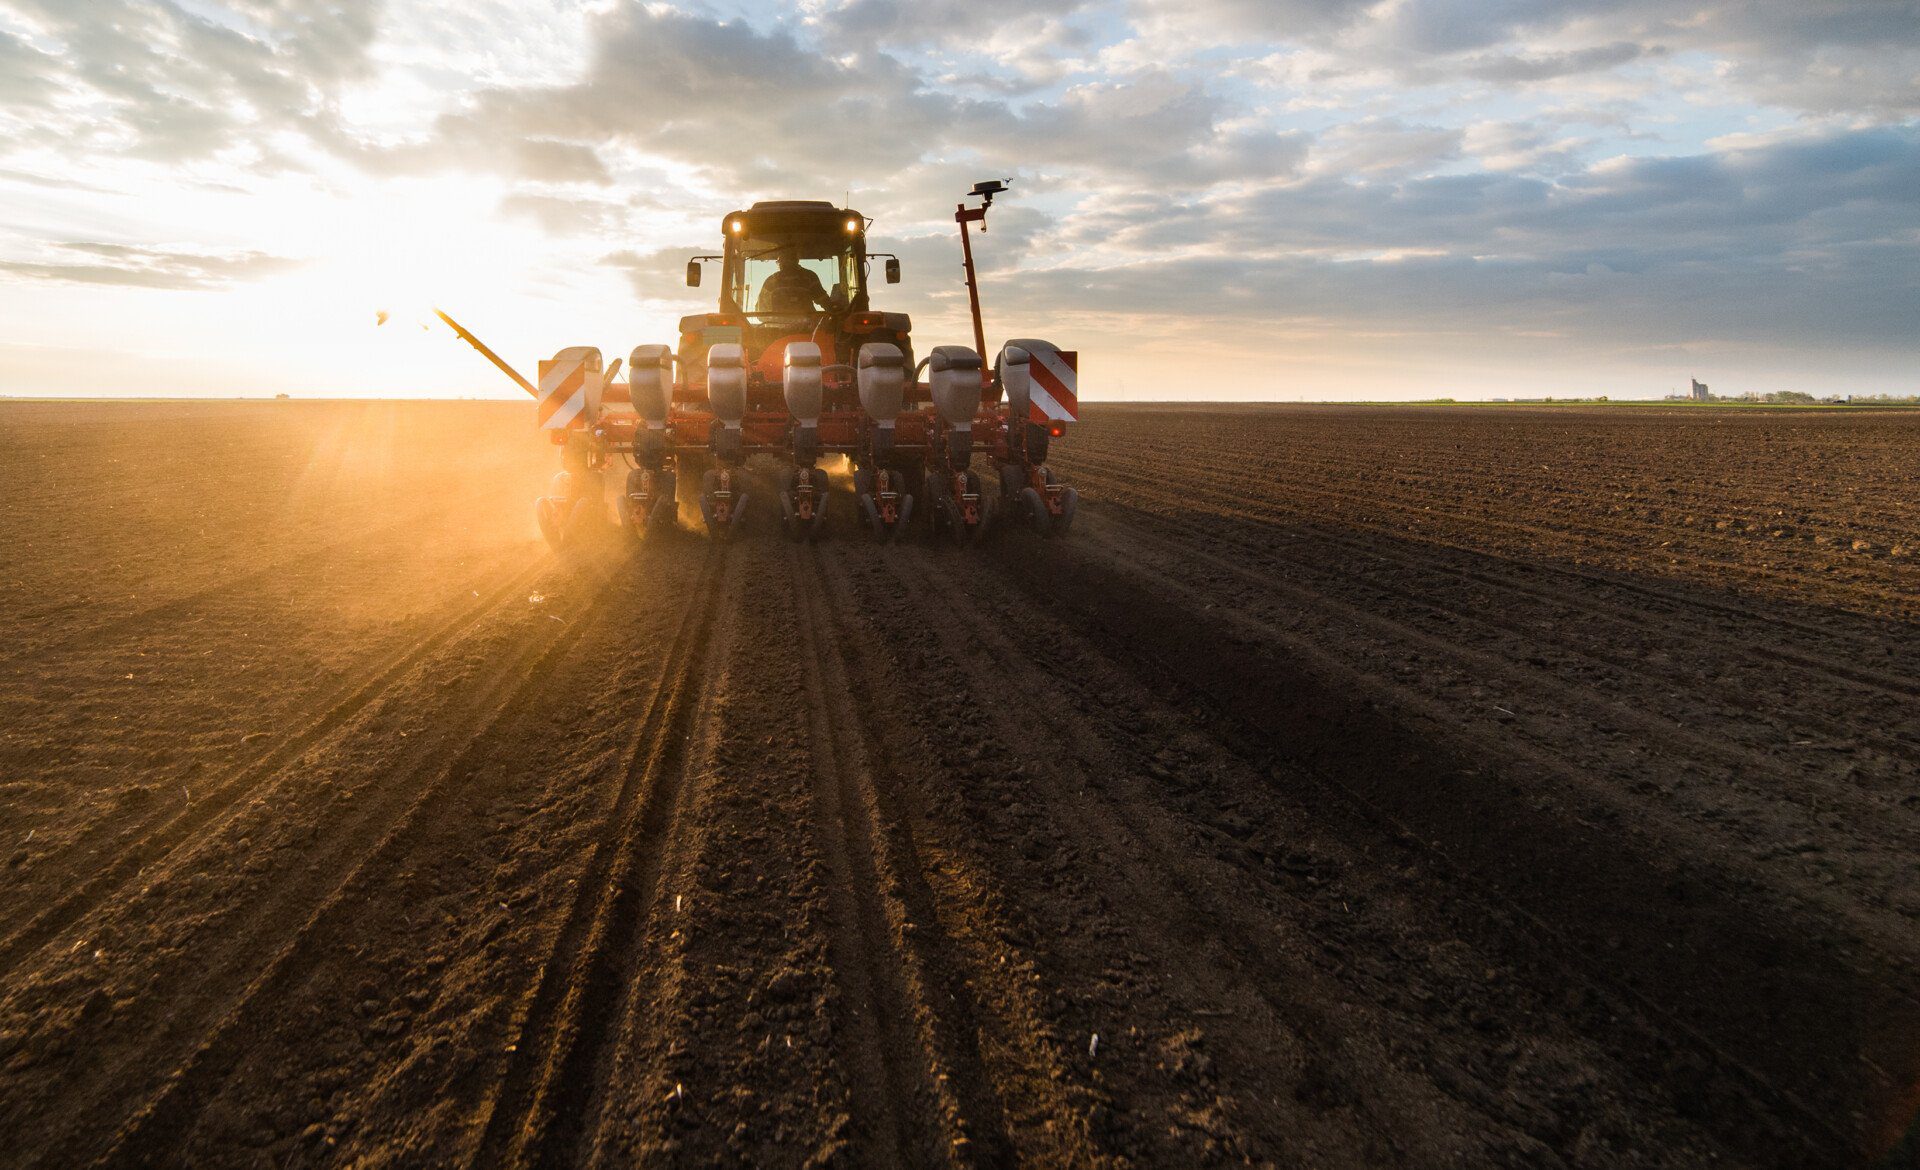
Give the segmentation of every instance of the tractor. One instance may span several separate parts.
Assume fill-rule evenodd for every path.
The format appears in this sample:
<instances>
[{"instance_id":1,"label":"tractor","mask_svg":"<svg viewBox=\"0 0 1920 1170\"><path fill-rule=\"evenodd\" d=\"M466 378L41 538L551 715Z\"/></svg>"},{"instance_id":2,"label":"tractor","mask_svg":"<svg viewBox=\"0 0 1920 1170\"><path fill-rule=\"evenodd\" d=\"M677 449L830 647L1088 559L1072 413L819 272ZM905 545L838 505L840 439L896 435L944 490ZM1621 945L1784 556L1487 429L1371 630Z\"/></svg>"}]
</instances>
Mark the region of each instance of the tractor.
<instances>
[{"instance_id":1,"label":"tractor","mask_svg":"<svg viewBox=\"0 0 1920 1170\"><path fill-rule=\"evenodd\" d=\"M827 529L830 492L825 460L844 459L851 470L854 522L876 542L897 539L920 517L934 537L970 544L1010 518L1045 536L1063 535L1073 524L1078 495L1046 466L1049 446L1077 416L1077 354L1036 338L1010 340L987 363L968 225L981 224L1003 181L979 183L957 209L975 344L933 346L917 362L909 315L874 308L871 276L878 261L888 286L902 278L898 256L868 251L868 220L858 212L822 201L760 201L721 219L722 252L690 258L685 283L699 288L711 272L719 289L715 310L681 317L677 345L640 345L626 356L626 381L614 381L622 360L605 367L597 347L571 347L540 363L535 387L449 316L441 318L536 398L538 423L561 449L563 467L535 508L541 532L556 548L568 545L584 527L604 524L604 474L624 460L629 468L619 503L620 523L635 540L648 541L678 527L679 497L689 494L710 537L732 540L750 506L765 507L749 489L748 461L774 463L779 523L788 537L812 542Z\"/></svg>"}]
</instances>

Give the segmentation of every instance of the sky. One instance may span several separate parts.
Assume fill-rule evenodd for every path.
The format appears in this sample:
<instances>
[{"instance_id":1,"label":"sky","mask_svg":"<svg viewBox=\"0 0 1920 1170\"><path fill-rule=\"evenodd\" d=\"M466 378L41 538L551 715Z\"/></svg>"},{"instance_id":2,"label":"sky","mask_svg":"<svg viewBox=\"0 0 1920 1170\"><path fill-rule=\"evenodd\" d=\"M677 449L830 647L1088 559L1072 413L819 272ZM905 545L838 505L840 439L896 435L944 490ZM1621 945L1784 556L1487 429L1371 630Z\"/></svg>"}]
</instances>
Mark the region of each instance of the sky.
<instances>
[{"instance_id":1,"label":"sky","mask_svg":"<svg viewBox=\"0 0 1920 1170\"><path fill-rule=\"evenodd\" d=\"M1024 335L1080 351L1082 399L1376 399L1561 395L1661 396L1699 376L1718 392L1920 393L1920 2L1901 0L826 0L781 4L534 0L415 4L354 0L0 0L0 395L518 396L520 392L427 315L442 306L524 371L564 346L673 343L677 317L709 307L713 290L684 287L685 258L716 249L723 215L760 198L825 198L872 216L871 248L899 253L905 273L875 306L913 313L917 347L969 341L953 206L977 179L1012 179L976 243L989 345Z\"/></svg>"}]
</instances>

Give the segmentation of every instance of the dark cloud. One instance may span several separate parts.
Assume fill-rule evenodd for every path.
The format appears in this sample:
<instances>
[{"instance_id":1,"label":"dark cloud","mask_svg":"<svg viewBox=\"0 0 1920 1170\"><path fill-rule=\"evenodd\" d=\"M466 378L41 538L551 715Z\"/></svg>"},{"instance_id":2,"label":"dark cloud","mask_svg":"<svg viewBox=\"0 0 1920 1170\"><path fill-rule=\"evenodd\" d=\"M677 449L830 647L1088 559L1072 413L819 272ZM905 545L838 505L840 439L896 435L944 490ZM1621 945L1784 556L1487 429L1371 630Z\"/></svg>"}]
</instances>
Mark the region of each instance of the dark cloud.
<instances>
[{"instance_id":1,"label":"dark cloud","mask_svg":"<svg viewBox=\"0 0 1920 1170\"><path fill-rule=\"evenodd\" d=\"M1356 328L1388 326L1413 330L1549 330L1667 342L1703 337L1827 348L1840 340L1892 349L1910 345L1912 322L1920 317L1920 129L1905 127L1841 132L1709 155L1613 160L1557 182L1529 177L1476 174L1363 185L1333 177L1201 202L1146 198L1077 215L1064 227L1070 239L1127 249L1139 259L1098 269L1075 265L1026 274L1008 290L1031 310L1048 303L1092 311L1316 319Z\"/></svg>"},{"instance_id":2,"label":"dark cloud","mask_svg":"<svg viewBox=\"0 0 1920 1170\"><path fill-rule=\"evenodd\" d=\"M1205 320L1240 322L1221 331L1306 327L1325 337L1345 333L1398 336L1417 354L1424 334L1477 338L1487 348L1521 333L1562 335L1571 345L1649 348L1708 341L1765 347L1794 346L1815 353L1846 345L1891 352L1909 347L1910 325L1920 300L1914 278L1920 247L1911 244L1840 252L1832 263L1808 271L1777 256L1752 255L1733 265L1669 263L1633 272L1611 268L1599 254L1581 266L1573 253L1551 260L1419 256L1389 261L1332 263L1303 258L1260 260L1218 256L1150 260L1118 268L1061 267L1007 283L995 306L1004 317L1067 313L1137 316L1142 303L1181 305L1170 321Z\"/></svg>"},{"instance_id":3,"label":"dark cloud","mask_svg":"<svg viewBox=\"0 0 1920 1170\"><path fill-rule=\"evenodd\" d=\"M1274 45L1302 45L1326 52L1336 63L1321 70L1327 78L1378 69L1419 85L1458 79L1518 87L1576 74L1611 70L1669 52L1698 51L1728 62L1728 78L1762 101L1819 113L1858 112L1901 118L1920 113L1920 0L1538 0L1407 0L1389 5L1364 0L1136 0L1135 11L1145 27L1198 43L1243 49L1248 38Z\"/></svg>"},{"instance_id":4,"label":"dark cloud","mask_svg":"<svg viewBox=\"0 0 1920 1170\"><path fill-rule=\"evenodd\" d=\"M226 287L238 282L266 277L297 268L301 262L256 251L220 254L171 251L115 243L71 242L58 245L61 252L82 258L43 261L0 261L0 272L23 279L175 290L206 290Z\"/></svg>"},{"instance_id":5,"label":"dark cloud","mask_svg":"<svg viewBox=\"0 0 1920 1170\"><path fill-rule=\"evenodd\" d=\"M827 9L818 19L829 40L858 43L880 40L894 44L948 43L983 38L1013 25L1038 19L1069 17L1097 6L1087 0L850 0ZM1055 24L1055 35L1069 37L1075 46L1085 43L1084 35Z\"/></svg>"},{"instance_id":6,"label":"dark cloud","mask_svg":"<svg viewBox=\"0 0 1920 1170\"><path fill-rule=\"evenodd\" d=\"M1020 108L984 103L973 106L961 131L964 140L988 153L1040 171L1074 168L1109 176L1148 179L1161 186L1200 187L1218 182L1244 179L1273 180L1296 172L1307 155L1308 137L1303 133L1234 124L1235 109L1217 93L1165 70L1149 69L1113 79L1074 87L1056 101L1028 103Z\"/></svg>"},{"instance_id":7,"label":"dark cloud","mask_svg":"<svg viewBox=\"0 0 1920 1170\"><path fill-rule=\"evenodd\" d=\"M689 244L652 249L647 251L622 250L603 256L598 263L621 271L626 275L637 298L645 300L687 301L690 296L703 302L714 299L709 293L720 277L716 266L709 265L703 275L706 282L702 291L689 290L685 284L685 266L693 256L716 253L718 240L703 245Z\"/></svg>"},{"instance_id":8,"label":"dark cloud","mask_svg":"<svg viewBox=\"0 0 1920 1170\"><path fill-rule=\"evenodd\" d=\"M581 82L559 87L485 89L474 95L466 110L441 118L432 142L410 149L470 156L487 143L495 150L525 140L591 150L618 144L666 155L733 181L756 170L783 172L802 182L838 172L869 175L910 160L914 153L905 143L932 140L953 120L951 102L919 87L912 73L890 57L868 51L834 59L801 42L786 27L762 31L740 21L723 22L681 12L626 3L593 20L593 52Z\"/></svg>"},{"instance_id":9,"label":"dark cloud","mask_svg":"<svg viewBox=\"0 0 1920 1170\"><path fill-rule=\"evenodd\" d=\"M1299 253L1351 253L1419 249L1478 256L1549 256L1566 253L1585 259L1598 252L1655 264L1663 258L1728 259L1744 255L1798 253L1812 245L1890 239L1910 230L1920 212L1920 128L1904 127L1841 132L1716 154L1610 160L1554 181L1534 176L1475 173L1362 184L1337 176L1177 204L1097 209L1075 216L1068 230L1141 252L1208 243L1219 251L1278 257Z\"/></svg>"},{"instance_id":10,"label":"dark cloud","mask_svg":"<svg viewBox=\"0 0 1920 1170\"><path fill-rule=\"evenodd\" d=\"M966 98L937 88L898 58L866 46L830 56L783 25L767 28L626 2L596 19L587 75L576 84L539 88L491 88L475 94L466 109L440 119L434 139L373 155L370 165L409 166L493 158L514 143L534 141L589 150L622 145L677 160L733 191L781 194L804 188L831 190L960 151L978 152L992 169L1074 170L1191 186L1232 179L1269 179L1295 171L1307 153L1304 135L1235 123L1240 110L1203 85L1158 68L1072 87L1057 99L1018 103ZM592 177L564 167L546 178Z\"/></svg>"},{"instance_id":11,"label":"dark cloud","mask_svg":"<svg viewBox=\"0 0 1920 1170\"><path fill-rule=\"evenodd\" d=\"M1664 55L1664 50L1631 42L1623 41L1573 51L1518 54L1490 54L1469 59L1462 64L1462 72L1471 77L1498 83L1519 83L1543 81L1567 76L1606 71L1646 57Z\"/></svg>"}]
</instances>

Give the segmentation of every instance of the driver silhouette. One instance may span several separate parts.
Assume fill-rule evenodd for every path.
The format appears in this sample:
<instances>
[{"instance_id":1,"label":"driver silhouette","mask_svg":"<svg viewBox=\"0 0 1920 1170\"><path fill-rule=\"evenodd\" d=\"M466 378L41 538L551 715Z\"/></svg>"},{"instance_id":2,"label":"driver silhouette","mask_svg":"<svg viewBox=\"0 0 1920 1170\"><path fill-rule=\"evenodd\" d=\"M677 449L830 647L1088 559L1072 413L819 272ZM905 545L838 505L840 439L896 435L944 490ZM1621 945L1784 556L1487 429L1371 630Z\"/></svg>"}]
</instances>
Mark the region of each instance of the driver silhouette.
<instances>
[{"instance_id":1,"label":"driver silhouette","mask_svg":"<svg viewBox=\"0 0 1920 1170\"><path fill-rule=\"evenodd\" d=\"M756 311L764 313L805 313L817 307L823 310L830 309L829 299L817 273L800 265L797 246L789 245L782 248L778 255L778 269L764 280L757 297Z\"/></svg>"}]
</instances>

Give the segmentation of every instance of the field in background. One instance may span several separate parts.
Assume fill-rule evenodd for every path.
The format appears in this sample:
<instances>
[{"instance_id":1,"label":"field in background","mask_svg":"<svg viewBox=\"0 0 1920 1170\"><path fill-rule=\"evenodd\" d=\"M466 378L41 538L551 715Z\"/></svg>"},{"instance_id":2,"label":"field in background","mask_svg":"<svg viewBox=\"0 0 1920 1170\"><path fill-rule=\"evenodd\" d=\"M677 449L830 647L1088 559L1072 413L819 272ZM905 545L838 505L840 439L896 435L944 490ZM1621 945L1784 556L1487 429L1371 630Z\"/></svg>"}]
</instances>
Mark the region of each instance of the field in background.
<instances>
[{"instance_id":1,"label":"field in background","mask_svg":"<svg viewBox=\"0 0 1920 1170\"><path fill-rule=\"evenodd\" d=\"M840 540L794 547L760 526L726 549L694 538L556 557L536 542L530 506L556 463L520 404L0 403L0 867L0 1149L20 1165L799 1163L874 1165L1811 1165L1855 1163L1898 1142L1920 1104L1920 578L1919 413L1400 407L1093 407L1056 454L1087 503L1071 539L1043 544L1011 531L984 549L866 545L837 495Z\"/></svg>"}]
</instances>

